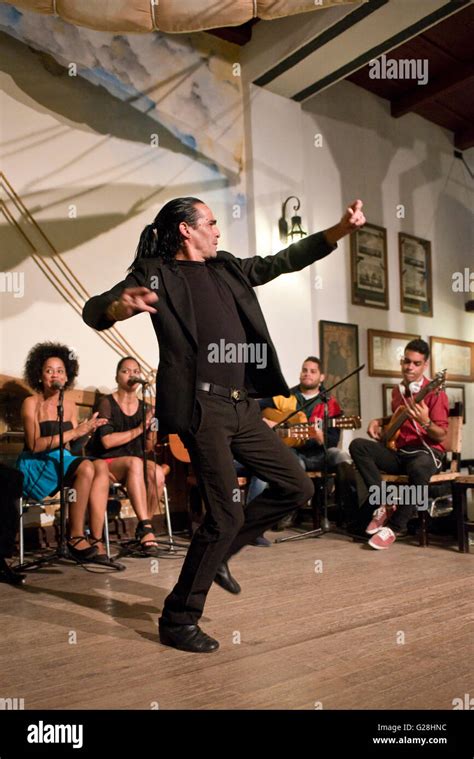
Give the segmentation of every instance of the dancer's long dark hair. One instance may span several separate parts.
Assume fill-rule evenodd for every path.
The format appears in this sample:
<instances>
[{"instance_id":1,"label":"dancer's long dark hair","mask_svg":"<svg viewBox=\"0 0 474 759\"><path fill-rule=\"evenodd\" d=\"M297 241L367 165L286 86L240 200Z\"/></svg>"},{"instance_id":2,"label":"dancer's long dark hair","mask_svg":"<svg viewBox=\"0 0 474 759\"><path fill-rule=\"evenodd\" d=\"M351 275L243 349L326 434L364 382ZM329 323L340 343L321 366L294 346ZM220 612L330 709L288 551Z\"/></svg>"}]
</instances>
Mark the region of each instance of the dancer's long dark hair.
<instances>
[{"instance_id":1,"label":"dancer's long dark hair","mask_svg":"<svg viewBox=\"0 0 474 759\"><path fill-rule=\"evenodd\" d=\"M140 260L157 256L167 263L172 263L178 251L182 245L182 236L179 230L179 224L184 221L194 227L199 216L199 211L196 206L204 202L194 197L184 197L171 200L163 206L151 224L147 225L141 233L134 260L128 270L133 270Z\"/></svg>"}]
</instances>

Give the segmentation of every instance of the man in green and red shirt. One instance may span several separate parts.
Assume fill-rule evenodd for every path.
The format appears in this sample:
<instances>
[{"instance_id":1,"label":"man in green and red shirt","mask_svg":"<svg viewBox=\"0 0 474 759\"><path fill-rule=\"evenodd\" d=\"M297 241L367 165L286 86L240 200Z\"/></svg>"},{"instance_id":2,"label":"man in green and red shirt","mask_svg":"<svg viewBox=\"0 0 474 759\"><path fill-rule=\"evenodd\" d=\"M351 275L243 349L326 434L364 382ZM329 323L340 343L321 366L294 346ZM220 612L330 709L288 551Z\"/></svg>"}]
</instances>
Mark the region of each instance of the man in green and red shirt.
<instances>
[{"instance_id":1,"label":"man in green and red shirt","mask_svg":"<svg viewBox=\"0 0 474 759\"><path fill-rule=\"evenodd\" d=\"M381 473L396 474L402 473L408 475L408 484L418 486L415 493L428 486L430 477L440 471L445 453L443 442L447 435L449 407L446 392L429 392L418 404L415 400L416 396L430 381L423 375L428 368L429 346L424 340L418 339L408 342L401 360L402 382L392 392L392 413L402 404L408 410L408 418L401 427L395 442L396 450L389 449L381 442L383 419L372 419L366 432L373 440L357 439L350 444L350 453L356 466L370 493L383 495ZM405 533L416 503L404 503L392 507L381 501L365 531L371 536L368 544L375 549L387 549L398 536Z\"/></svg>"},{"instance_id":2,"label":"man in green and red shirt","mask_svg":"<svg viewBox=\"0 0 474 759\"><path fill-rule=\"evenodd\" d=\"M277 396L259 401L261 409L272 408L282 412L286 417L290 412L299 410L304 404L313 399L311 403L305 407L304 412L310 423L323 419L324 413L324 403L319 394L323 384L325 376L322 370L320 358L310 355L303 363L300 374L298 385L290 389L290 396ZM302 446L292 449L298 457L303 468L307 471L321 470L324 464L323 430L318 428L315 432L315 437L308 440ZM331 471L340 463L350 461L349 455L337 447L340 439L340 429L331 426L328 430L328 446L327 450L328 466ZM332 419L343 415L343 411L334 396L328 396L328 417ZM274 425L266 420L270 427ZM290 424L295 421L290 418Z\"/></svg>"},{"instance_id":3,"label":"man in green and red shirt","mask_svg":"<svg viewBox=\"0 0 474 759\"><path fill-rule=\"evenodd\" d=\"M261 409L272 408L282 412L286 416L302 407L307 401L312 401L305 407L304 412L310 423L323 419L324 413L324 403L319 394L325 378L319 357L309 356L304 361L301 370L298 385L290 389L290 397L281 395L259 401ZM300 464L305 471L316 471L324 469L324 440L322 428L315 431L315 436L307 441L301 446L290 449L297 455ZM327 461L328 471L336 471L336 490L340 491L339 477L341 470L338 465L350 463L350 455L338 447L341 430L335 427L329 427L327 437ZM343 416L343 411L338 402L333 396L328 396L328 419ZM274 528L278 531L291 527L295 523L298 513L297 509L278 522ZM274 426L275 422L264 419L270 426ZM290 418L289 422L295 421Z\"/></svg>"}]
</instances>

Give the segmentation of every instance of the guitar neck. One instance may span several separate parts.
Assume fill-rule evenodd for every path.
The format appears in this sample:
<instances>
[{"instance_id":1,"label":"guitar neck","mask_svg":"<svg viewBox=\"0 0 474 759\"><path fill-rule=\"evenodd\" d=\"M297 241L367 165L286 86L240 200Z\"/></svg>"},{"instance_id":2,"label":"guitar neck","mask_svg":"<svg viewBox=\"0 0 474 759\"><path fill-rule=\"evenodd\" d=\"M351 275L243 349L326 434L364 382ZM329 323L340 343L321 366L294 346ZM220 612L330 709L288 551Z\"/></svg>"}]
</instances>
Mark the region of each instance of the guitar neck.
<instances>
[{"instance_id":1,"label":"guitar neck","mask_svg":"<svg viewBox=\"0 0 474 759\"><path fill-rule=\"evenodd\" d=\"M390 421L388 425L381 438L381 441L385 443L389 441L395 434L409 417L407 410L408 409L404 409L393 421Z\"/></svg>"},{"instance_id":2,"label":"guitar neck","mask_svg":"<svg viewBox=\"0 0 474 759\"><path fill-rule=\"evenodd\" d=\"M323 429L323 419L314 420L316 421L295 424L291 424L281 427L277 426L273 429L282 437L285 438L298 436L302 439L304 438L308 439L315 436L316 429ZM328 428L345 429L359 429L361 425L360 417L337 417L328 419Z\"/></svg>"},{"instance_id":3,"label":"guitar neck","mask_svg":"<svg viewBox=\"0 0 474 759\"><path fill-rule=\"evenodd\" d=\"M393 416L382 436L380 441L386 443L393 437L408 418L409 418L408 409L404 408L394 420ZM429 392L433 391L441 385L445 378L440 375L445 375L446 371L445 369L444 373L438 373L437 378L426 384L425 386L421 388L413 399L415 403L421 402Z\"/></svg>"}]
</instances>

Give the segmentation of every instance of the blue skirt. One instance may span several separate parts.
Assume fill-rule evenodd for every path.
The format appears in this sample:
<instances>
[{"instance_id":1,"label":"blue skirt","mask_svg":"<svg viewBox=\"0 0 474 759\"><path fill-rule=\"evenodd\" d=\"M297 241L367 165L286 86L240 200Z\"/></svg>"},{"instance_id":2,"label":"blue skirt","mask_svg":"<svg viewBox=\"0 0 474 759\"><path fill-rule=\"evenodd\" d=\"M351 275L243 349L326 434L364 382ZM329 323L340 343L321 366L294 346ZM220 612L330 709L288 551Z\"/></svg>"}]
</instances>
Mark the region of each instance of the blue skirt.
<instances>
[{"instance_id":1,"label":"blue skirt","mask_svg":"<svg viewBox=\"0 0 474 759\"><path fill-rule=\"evenodd\" d=\"M55 494L59 488L59 476L60 470L59 449L41 453L33 453L25 451L17 458L16 467L23 473L23 493L25 497L34 498L39 500ZM84 458L72 455L69 450L64 449L64 476L73 465L72 472Z\"/></svg>"}]
</instances>

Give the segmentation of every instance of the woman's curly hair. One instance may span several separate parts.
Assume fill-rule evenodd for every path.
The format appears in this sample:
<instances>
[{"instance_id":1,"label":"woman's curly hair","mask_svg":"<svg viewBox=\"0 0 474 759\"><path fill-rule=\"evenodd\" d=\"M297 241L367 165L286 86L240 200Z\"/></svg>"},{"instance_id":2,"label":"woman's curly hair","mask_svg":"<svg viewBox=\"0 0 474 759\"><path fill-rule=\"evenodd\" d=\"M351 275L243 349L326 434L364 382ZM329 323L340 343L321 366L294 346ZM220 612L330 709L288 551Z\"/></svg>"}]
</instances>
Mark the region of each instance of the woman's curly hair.
<instances>
[{"instance_id":1,"label":"woman's curly hair","mask_svg":"<svg viewBox=\"0 0 474 759\"><path fill-rule=\"evenodd\" d=\"M79 365L74 350L67 346L59 343L49 342L42 342L33 346L29 352L25 363L24 372L24 377L29 386L36 391L42 391L42 386L41 377L44 364L47 360L54 357L61 359L65 367L67 379L64 387L71 387L74 383L79 371Z\"/></svg>"}]
</instances>

